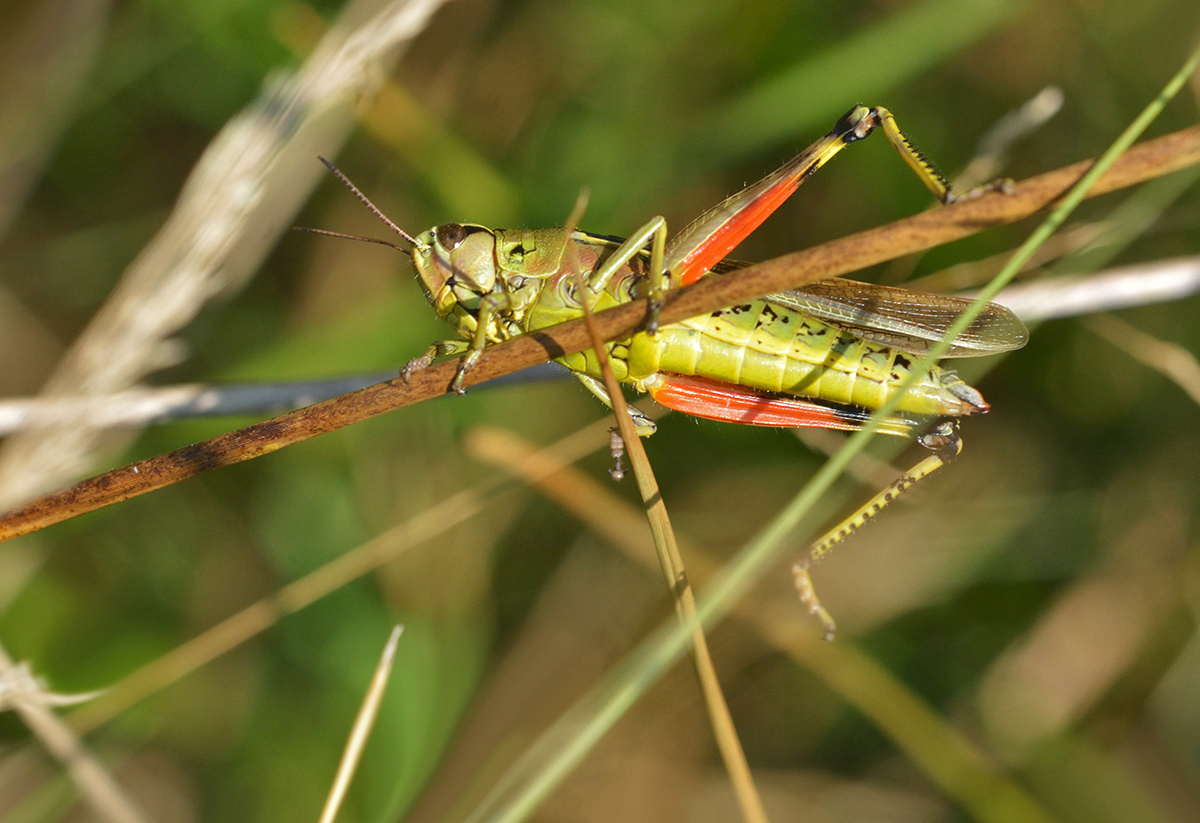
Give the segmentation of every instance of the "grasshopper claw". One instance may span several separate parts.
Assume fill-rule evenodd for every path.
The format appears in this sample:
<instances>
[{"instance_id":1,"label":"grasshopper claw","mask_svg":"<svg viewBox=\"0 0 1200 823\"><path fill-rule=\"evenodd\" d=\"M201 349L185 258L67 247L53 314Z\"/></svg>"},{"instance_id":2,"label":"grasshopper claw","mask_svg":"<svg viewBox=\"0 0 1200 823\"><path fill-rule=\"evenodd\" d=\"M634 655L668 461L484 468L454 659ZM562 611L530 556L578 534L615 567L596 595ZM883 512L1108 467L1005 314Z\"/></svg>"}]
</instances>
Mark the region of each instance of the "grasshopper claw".
<instances>
[{"instance_id":1,"label":"grasshopper claw","mask_svg":"<svg viewBox=\"0 0 1200 823\"><path fill-rule=\"evenodd\" d=\"M482 355L482 351L478 350L469 350L461 360L455 375L450 385L450 391L457 395L465 395L467 391L464 385L464 381L468 372L473 369Z\"/></svg>"},{"instance_id":2,"label":"grasshopper claw","mask_svg":"<svg viewBox=\"0 0 1200 823\"><path fill-rule=\"evenodd\" d=\"M817 596L808 571L808 560L798 560L793 566L792 570L795 587L800 598L807 611L820 623L825 641L832 642L836 636L836 624L831 615L820 602Z\"/></svg>"},{"instance_id":3,"label":"grasshopper claw","mask_svg":"<svg viewBox=\"0 0 1200 823\"><path fill-rule=\"evenodd\" d=\"M945 200L946 205L977 199L983 195L995 192L1006 195L1013 193L1015 189L1015 182L1010 178L1000 178L975 187L961 194L948 194Z\"/></svg>"},{"instance_id":4,"label":"grasshopper claw","mask_svg":"<svg viewBox=\"0 0 1200 823\"><path fill-rule=\"evenodd\" d=\"M610 429L610 451L613 461L613 467L608 471L613 480L618 482L624 478L625 472L622 461L625 454L625 444L618 430L615 428Z\"/></svg>"},{"instance_id":5,"label":"grasshopper claw","mask_svg":"<svg viewBox=\"0 0 1200 823\"><path fill-rule=\"evenodd\" d=\"M411 359L403 368L399 374L404 383L408 383L412 375L427 368L431 363L433 359L433 355L427 354L420 357Z\"/></svg>"}]
</instances>

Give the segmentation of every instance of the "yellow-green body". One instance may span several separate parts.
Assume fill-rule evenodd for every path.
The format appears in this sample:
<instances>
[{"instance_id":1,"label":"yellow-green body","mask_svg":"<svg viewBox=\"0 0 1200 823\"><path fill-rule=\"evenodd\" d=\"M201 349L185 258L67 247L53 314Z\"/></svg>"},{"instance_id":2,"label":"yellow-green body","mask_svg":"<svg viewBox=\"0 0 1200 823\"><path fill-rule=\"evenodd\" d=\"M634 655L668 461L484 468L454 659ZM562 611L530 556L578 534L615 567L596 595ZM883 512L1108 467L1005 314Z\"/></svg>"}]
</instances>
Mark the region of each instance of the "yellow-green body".
<instances>
[{"instance_id":1,"label":"yellow-green body","mask_svg":"<svg viewBox=\"0 0 1200 823\"><path fill-rule=\"evenodd\" d=\"M627 240L556 229L510 231L469 224L443 224L412 239L414 264L431 304L464 340L436 344L406 369L406 373L440 355L466 351L451 389L462 392L463 379L487 345L582 317L583 297L595 312L647 296L652 302L646 331L606 344L616 378L692 414L755 423L714 408L753 398L794 397L822 406L837 418L847 406L846 428L856 427L863 412L881 408L909 377L916 358L942 337L967 301L835 279L723 309L712 314L658 327L656 308L664 291L742 265L721 259L810 175L844 147L880 128L927 186L944 204L960 199L906 139L887 110L858 105L841 118L831 132L772 173L701 215L668 243L665 221L655 217ZM895 414L954 417L988 410L981 395L949 371L934 366L901 397ZM989 305L946 356L976 356L1020 347L1028 336L1020 321L1002 307ZM594 394L609 403L596 355L589 351L559 358ZM678 401L687 381L670 377L703 378L713 401ZM805 413L762 425L824 425ZM573 252L586 285L580 296L567 251ZM906 420L888 430L906 435L915 425ZM653 423L642 418L640 432L653 431ZM967 197L1002 186L999 182L963 196Z\"/></svg>"},{"instance_id":2,"label":"yellow-green body","mask_svg":"<svg viewBox=\"0 0 1200 823\"><path fill-rule=\"evenodd\" d=\"M971 301L834 279L775 294L672 324L657 323L665 291L744 266L724 258L806 179L844 147L880 129L930 191L945 205L1007 186L1000 180L959 196L909 142L886 109L857 105L845 114L830 132L769 175L704 212L668 243L665 220L656 216L625 240L560 229L510 231L469 224L442 224L412 238L359 196L412 246L412 258L423 290L439 316L451 324L462 340L437 342L404 368L404 378L429 364L434 356L464 353L449 390L464 392L464 379L488 345L581 318L585 304L595 312L647 297L645 330L605 344L615 378L651 395L665 407L707 418L755 425L860 429L912 379L913 364L956 328L943 356L976 356L1020 348L1029 336L1018 318L1001 306L987 305L963 332L954 323ZM835 528L792 567L799 596L832 638L834 623L814 592L808 566L873 516L907 488L957 456L961 447L954 418L989 410L981 394L948 371L934 365L898 398L894 412L875 422L878 432L914 437L932 453ZM558 357L597 398L614 405L594 350ZM631 420L639 437L654 432L655 422L630 406ZM923 434L922 415L940 418Z\"/></svg>"},{"instance_id":3,"label":"yellow-green body","mask_svg":"<svg viewBox=\"0 0 1200 823\"><path fill-rule=\"evenodd\" d=\"M874 409L882 405L907 376L914 357L900 350L866 340L823 321L771 301L769 297L677 323L662 325L653 336L645 332L607 344L615 377L643 392L661 372L701 377L758 390ZM493 343L581 317L583 312L565 261L566 242L563 228L519 231L493 230L497 288L508 282L510 294L529 307L497 315L485 336ZM903 397L898 411L924 415L955 416L979 411L978 405L963 399L964 382L937 366ZM592 296L592 309L598 312L647 294L647 255L638 255L618 270L605 289ZM619 245L616 240L576 231L571 239L586 279ZM441 315L468 341L476 332L475 306L461 300L441 301L432 300L451 309ZM573 371L599 379L602 373L593 350L561 357L558 361Z\"/></svg>"}]
</instances>

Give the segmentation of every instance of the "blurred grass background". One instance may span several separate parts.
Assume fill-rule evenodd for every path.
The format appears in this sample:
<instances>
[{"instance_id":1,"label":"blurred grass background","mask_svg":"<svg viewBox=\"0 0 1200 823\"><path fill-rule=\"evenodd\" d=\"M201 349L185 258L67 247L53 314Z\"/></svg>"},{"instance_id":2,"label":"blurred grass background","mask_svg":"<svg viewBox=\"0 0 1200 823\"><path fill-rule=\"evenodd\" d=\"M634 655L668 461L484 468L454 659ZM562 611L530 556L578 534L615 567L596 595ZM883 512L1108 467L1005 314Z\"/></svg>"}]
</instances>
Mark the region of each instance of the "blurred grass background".
<instances>
[{"instance_id":1,"label":"blurred grass background","mask_svg":"<svg viewBox=\"0 0 1200 823\"><path fill-rule=\"evenodd\" d=\"M1198 31L1195 3L984 0L862 3L574 2L449 2L405 58L337 162L396 222L413 231L450 219L508 226L559 225L584 185L592 192L585 228L622 235L659 213L675 228L817 138L855 101L888 106L921 149L951 175L971 159L977 141L996 120L1050 84L1064 91L1064 111L1015 150L1005 174L1019 178L1099 154L1178 67ZM1200 411L1182 390L1072 319L1039 327L1028 345L978 381L994 412L965 424L963 458L850 541L813 573L848 648L863 651L1028 792L1052 819L1074 821L1200 819L1200 647L1195 638ZM90 733L86 740L158 821L314 819L390 624L406 624L391 688L342 820L457 820L525 743L671 610L658 577L635 566L571 515L532 493L516 490L468 521L294 615ZM545 444L603 416L600 406L572 380L476 391L399 412L0 546L0 641L62 692L102 689L248 605L498 470L462 440L484 424ZM18 165L29 185L10 186L0 256L0 394L30 395L164 219L202 149L275 70L297 66L338 3L133 0L91 5L91 37L49 61L29 28L41 5L0 11L6 95L38 71L75 76L79 90ZM287 234L246 290L208 308L181 336L189 356L152 382L300 379L394 368L446 333L422 299L406 260L379 247ZM718 669L773 820L951 820L980 818L832 686L829 674L786 658L749 624L729 622L712 635ZM689 667L681 666L649 695L539 814L545 820L718 820L735 813ZM677 529L718 561L749 539L822 460L789 434L672 417L647 444ZM930 198L882 139L844 152L736 252L740 259L764 259L922 210ZM0 820L89 820L59 770L11 713L0 718ZM1200 194L1189 188L1116 262L1149 261L1200 252ZM381 237L385 230L331 179L294 222ZM1132 325L1198 352L1200 338L1196 299L1123 312ZM244 425L238 419L178 423L149 430L96 471ZM934 252L908 266L918 276L1010 249L1029 227L1015 225ZM813 636L783 567L758 596ZM1151 129L1155 135L1196 123L1195 85ZM870 492L846 479L824 513L830 519ZM1077 220L1102 220L1127 194L1086 203ZM594 455L582 468L603 480L607 459Z\"/></svg>"}]
</instances>

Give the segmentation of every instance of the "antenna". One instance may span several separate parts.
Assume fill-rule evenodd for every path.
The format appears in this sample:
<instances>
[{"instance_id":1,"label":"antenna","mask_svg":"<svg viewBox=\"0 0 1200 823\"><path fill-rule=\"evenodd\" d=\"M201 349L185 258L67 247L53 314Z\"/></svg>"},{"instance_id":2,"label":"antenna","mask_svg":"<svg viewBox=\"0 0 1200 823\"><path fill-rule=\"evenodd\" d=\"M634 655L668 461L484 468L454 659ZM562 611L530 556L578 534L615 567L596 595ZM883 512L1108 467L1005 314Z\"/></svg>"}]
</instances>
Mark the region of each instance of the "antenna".
<instances>
[{"instance_id":1,"label":"antenna","mask_svg":"<svg viewBox=\"0 0 1200 823\"><path fill-rule=\"evenodd\" d=\"M411 256L411 251L404 247L386 240L376 238L307 227L297 226L291 230L296 231L365 242L374 243L387 246L407 255Z\"/></svg>"},{"instance_id":2,"label":"antenna","mask_svg":"<svg viewBox=\"0 0 1200 823\"><path fill-rule=\"evenodd\" d=\"M403 238L415 248L424 252L428 250L428 246L414 238L402 229L388 217L353 183L330 161L319 155L318 159L378 218L394 232ZM321 231L307 230L313 232L380 243L398 248L392 244L367 238Z\"/></svg>"}]
</instances>

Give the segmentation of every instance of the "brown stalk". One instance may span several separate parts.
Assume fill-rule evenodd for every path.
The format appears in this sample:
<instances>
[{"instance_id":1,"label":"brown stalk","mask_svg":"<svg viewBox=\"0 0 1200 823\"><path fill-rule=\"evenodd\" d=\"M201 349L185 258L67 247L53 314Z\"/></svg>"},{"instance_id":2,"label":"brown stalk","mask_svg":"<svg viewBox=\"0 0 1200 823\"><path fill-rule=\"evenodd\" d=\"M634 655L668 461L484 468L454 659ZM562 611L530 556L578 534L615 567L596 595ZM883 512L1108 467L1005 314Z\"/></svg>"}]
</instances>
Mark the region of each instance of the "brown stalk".
<instances>
[{"instance_id":1,"label":"brown stalk","mask_svg":"<svg viewBox=\"0 0 1200 823\"><path fill-rule=\"evenodd\" d=\"M290 445L445 393L456 370L457 361L447 361L414 374L408 383L397 378L289 413L83 481L67 489L46 495L0 519L0 540L17 536L197 475L208 470L252 459ZM972 235L985 229L1021 220L1054 203L1087 171L1092 161L1085 161L1017 183L1009 195L993 195L931 211L740 270L736 275L708 278L694 286L669 293L660 318L663 323L675 322L769 293L844 274ZM1200 162L1200 125L1139 144L1124 154L1088 193L1091 197L1149 180ZM465 382L471 385L591 346L583 318L488 348ZM595 315L604 339L611 340L630 334L644 316L645 306L638 301Z\"/></svg>"},{"instance_id":2,"label":"brown stalk","mask_svg":"<svg viewBox=\"0 0 1200 823\"><path fill-rule=\"evenodd\" d=\"M618 382L612 370L596 318L585 297L581 302L586 330L600 366L615 418L645 508L661 570L681 624L690 628L692 660L717 745L728 774L744 823L769 823L762 801L716 672L703 627L698 620L695 599L661 491ZM580 295L588 294L585 281L573 248L567 246L567 257ZM587 198L582 193L566 229L569 236L582 214Z\"/></svg>"}]
</instances>

